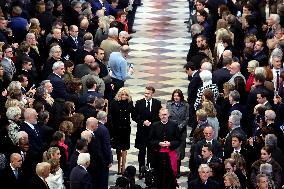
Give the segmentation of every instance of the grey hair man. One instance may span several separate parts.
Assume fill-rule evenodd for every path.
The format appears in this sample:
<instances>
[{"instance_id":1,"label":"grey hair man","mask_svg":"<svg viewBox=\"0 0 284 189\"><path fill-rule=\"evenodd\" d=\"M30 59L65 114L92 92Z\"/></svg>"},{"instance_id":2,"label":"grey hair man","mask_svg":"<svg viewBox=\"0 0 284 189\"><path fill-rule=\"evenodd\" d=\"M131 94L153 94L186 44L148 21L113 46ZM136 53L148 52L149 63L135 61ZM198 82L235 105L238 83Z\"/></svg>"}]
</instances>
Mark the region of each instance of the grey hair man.
<instances>
[{"instance_id":1,"label":"grey hair man","mask_svg":"<svg viewBox=\"0 0 284 189\"><path fill-rule=\"evenodd\" d=\"M120 45L117 41L118 35L118 29L114 27L109 29L108 38L102 41L100 46L105 52L104 61L107 65L108 64L109 58L111 53L114 52L119 52L121 46Z\"/></svg>"},{"instance_id":2,"label":"grey hair man","mask_svg":"<svg viewBox=\"0 0 284 189\"><path fill-rule=\"evenodd\" d=\"M72 169L70 176L70 189L77 189L82 188L89 189L93 188L91 175L88 173L87 168L89 167L90 163L90 154L88 153L80 153L78 157L77 163L78 165Z\"/></svg>"}]
</instances>

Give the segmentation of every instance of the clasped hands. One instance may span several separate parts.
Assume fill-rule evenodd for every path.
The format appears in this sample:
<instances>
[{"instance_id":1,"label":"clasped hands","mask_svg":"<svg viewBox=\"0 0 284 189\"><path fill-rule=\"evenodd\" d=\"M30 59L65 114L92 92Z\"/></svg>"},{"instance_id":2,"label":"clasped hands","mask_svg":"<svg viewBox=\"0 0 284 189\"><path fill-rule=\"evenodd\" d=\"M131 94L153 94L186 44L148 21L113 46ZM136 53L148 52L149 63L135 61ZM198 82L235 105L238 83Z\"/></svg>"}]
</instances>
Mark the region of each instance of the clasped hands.
<instances>
[{"instance_id":1,"label":"clasped hands","mask_svg":"<svg viewBox=\"0 0 284 189\"><path fill-rule=\"evenodd\" d=\"M169 147L170 146L170 142L168 141L162 141L164 142L159 142L159 145L162 147Z\"/></svg>"}]
</instances>

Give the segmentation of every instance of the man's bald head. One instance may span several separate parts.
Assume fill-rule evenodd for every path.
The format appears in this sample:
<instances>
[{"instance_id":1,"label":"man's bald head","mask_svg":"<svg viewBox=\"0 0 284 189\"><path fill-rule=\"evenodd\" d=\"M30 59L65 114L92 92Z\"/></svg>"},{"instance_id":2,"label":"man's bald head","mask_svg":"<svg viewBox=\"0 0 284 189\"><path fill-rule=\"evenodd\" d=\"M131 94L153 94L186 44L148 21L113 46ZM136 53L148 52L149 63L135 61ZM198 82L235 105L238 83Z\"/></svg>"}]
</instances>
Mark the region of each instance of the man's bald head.
<instances>
[{"instance_id":1,"label":"man's bald head","mask_svg":"<svg viewBox=\"0 0 284 189\"><path fill-rule=\"evenodd\" d=\"M88 65L89 65L95 62L95 60L94 56L90 55L86 55L84 59L84 63Z\"/></svg>"}]
</instances>

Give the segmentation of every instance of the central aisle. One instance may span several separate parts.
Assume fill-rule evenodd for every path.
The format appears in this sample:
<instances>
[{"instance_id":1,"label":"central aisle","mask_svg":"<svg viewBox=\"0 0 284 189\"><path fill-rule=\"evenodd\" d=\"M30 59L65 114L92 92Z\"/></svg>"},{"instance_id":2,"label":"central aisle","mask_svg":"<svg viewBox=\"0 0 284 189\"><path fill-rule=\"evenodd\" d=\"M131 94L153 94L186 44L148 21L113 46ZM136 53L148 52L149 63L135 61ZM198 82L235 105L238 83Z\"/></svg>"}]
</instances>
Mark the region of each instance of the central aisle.
<instances>
[{"instance_id":1,"label":"central aisle","mask_svg":"<svg viewBox=\"0 0 284 189\"><path fill-rule=\"evenodd\" d=\"M186 57L191 39L184 22L188 17L188 0L142 0L143 6L138 7L136 15L134 28L137 32L135 33L130 41L130 56L127 61L134 64L135 73L133 74L132 78L126 81L126 86L129 87L134 102L139 99L143 98L145 86L150 85L154 86L156 90L154 97L160 99L164 105L166 101L171 99L171 94L173 90L178 88L182 90L187 99L187 90L188 82L187 77L183 70L183 66L186 62ZM136 127L136 123L133 121L131 135L131 146L127 156L127 165L134 165L137 169L138 174L138 159L137 161L138 150L134 146ZM110 170L110 180L109 184L113 185L117 177L117 163L115 151L113 151L114 163ZM181 177L178 181L180 188L187 188L187 177ZM183 162L181 171L188 171L188 157ZM138 180L137 183L143 186L143 180ZM188 148L185 150L188 152Z\"/></svg>"}]
</instances>

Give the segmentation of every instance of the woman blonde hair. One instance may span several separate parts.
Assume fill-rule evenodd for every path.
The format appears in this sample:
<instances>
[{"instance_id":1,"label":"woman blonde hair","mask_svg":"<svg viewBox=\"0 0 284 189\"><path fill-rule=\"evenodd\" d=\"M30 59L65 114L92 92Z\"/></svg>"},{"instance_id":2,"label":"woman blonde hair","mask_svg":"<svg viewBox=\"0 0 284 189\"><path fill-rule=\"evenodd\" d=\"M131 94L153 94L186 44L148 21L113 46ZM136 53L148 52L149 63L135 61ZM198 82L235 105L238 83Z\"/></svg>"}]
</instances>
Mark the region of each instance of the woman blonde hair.
<instances>
[{"instance_id":1,"label":"woman blonde hair","mask_svg":"<svg viewBox=\"0 0 284 189\"><path fill-rule=\"evenodd\" d=\"M51 159L53 155L56 155L54 154L58 151L60 151L58 147L50 147L48 150L43 153L43 161L46 162Z\"/></svg>"},{"instance_id":2,"label":"woman blonde hair","mask_svg":"<svg viewBox=\"0 0 284 189\"><path fill-rule=\"evenodd\" d=\"M240 183L238 178L236 174L233 172L227 172L226 174L225 172L224 179L226 176L229 180L231 184L231 187L240 187Z\"/></svg>"},{"instance_id":3,"label":"woman blonde hair","mask_svg":"<svg viewBox=\"0 0 284 189\"><path fill-rule=\"evenodd\" d=\"M216 117L217 113L213 103L210 101L204 101L202 104L202 109L205 110L206 113L208 117Z\"/></svg>"},{"instance_id":4,"label":"woman blonde hair","mask_svg":"<svg viewBox=\"0 0 284 189\"><path fill-rule=\"evenodd\" d=\"M105 16L99 18L99 23L100 21L102 23L102 27L103 31L108 33L108 31L110 26L109 17Z\"/></svg>"},{"instance_id":5,"label":"woman blonde hair","mask_svg":"<svg viewBox=\"0 0 284 189\"><path fill-rule=\"evenodd\" d=\"M132 97L130 95L130 90L128 88L124 87L120 88L116 95L114 99L117 101L120 101L121 100L121 96L124 94L126 94L128 97L128 102L132 101Z\"/></svg>"}]
</instances>

